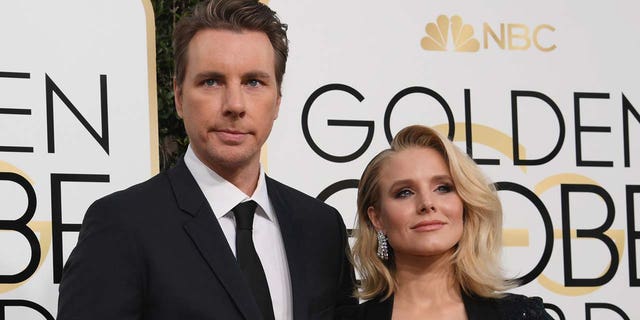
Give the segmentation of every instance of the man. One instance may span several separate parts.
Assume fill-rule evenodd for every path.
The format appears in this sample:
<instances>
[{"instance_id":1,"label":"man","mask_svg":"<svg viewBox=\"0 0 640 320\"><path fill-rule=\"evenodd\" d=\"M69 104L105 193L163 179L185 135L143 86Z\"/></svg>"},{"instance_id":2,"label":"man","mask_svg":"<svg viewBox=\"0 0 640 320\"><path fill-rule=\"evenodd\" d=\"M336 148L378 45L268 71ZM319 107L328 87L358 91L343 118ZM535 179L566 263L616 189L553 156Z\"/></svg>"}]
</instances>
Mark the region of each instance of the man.
<instances>
[{"instance_id":1,"label":"man","mask_svg":"<svg viewBox=\"0 0 640 320\"><path fill-rule=\"evenodd\" d=\"M260 151L278 114L281 99L280 88L287 58L286 28L268 7L251 0L213 0L198 7L192 15L178 23L174 37L176 71L174 87L177 112L183 119L191 143L184 159L173 168L129 189L115 193L95 202L86 213L77 245L66 264L60 287L58 319L332 319L336 307L358 303L353 297L354 275L346 254L348 246L344 224L338 212L327 205L267 177L259 166Z\"/></svg>"}]
</instances>

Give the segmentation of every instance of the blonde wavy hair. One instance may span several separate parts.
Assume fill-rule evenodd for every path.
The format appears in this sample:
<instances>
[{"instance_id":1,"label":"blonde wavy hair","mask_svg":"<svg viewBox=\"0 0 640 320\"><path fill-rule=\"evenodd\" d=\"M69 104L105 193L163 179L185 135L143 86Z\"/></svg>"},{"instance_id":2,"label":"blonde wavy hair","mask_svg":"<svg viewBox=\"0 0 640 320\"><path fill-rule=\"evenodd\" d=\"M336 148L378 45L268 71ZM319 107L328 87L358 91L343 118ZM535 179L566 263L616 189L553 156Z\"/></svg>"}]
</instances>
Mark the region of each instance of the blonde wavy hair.
<instances>
[{"instance_id":1,"label":"blonde wavy hair","mask_svg":"<svg viewBox=\"0 0 640 320\"><path fill-rule=\"evenodd\" d=\"M379 182L381 169L392 155L409 148L430 148L440 153L447 163L455 188L463 203L464 226L461 238L454 250L451 260L454 276L462 291L473 296L492 298L503 296L503 291L515 286L514 282L503 277L500 265L500 255L502 244L502 208L495 187L485 176L471 158L445 137L433 129L424 126L414 125L402 129L394 138L389 149L384 150L374 157L366 167L359 182L357 198L357 212L358 216L355 233L356 240L353 249L354 264L361 276L361 285L355 296L366 300L376 297L389 298L396 290L395 272L396 268L392 248L388 260L383 261L377 257L377 242L376 231L367 213L369 207L378 208L380 197Z\"/></svg>"}]
</instances>

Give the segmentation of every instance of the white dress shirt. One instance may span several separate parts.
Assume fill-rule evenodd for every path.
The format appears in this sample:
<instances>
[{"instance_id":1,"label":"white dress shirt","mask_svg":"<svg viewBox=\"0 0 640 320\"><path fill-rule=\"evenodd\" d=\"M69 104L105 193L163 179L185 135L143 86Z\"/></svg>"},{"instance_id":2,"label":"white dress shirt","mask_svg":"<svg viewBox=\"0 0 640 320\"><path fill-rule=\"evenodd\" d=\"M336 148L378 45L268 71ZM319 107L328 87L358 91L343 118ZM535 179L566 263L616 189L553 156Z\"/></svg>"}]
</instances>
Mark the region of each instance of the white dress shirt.
<instances>
[{"instance_id":1,"label":"white dress shirt","mask_svg":"<svg viewBox=\"0 0 640 320\"><path fill-rule=\"evenodd\" d=\"M257 187L252 195L247 195L208 167L198 158L189 145L184 158L185 164L195 179L206 198L224 233L230 247L234 255L236 254L235 235L235 217L231 211L237 204L249 200L253 200L258 204L253 224L253 238L256 251L261 261L269 287L275 319L293 319L291 284L285 249L275 211L268 196L265 175L261 166Z\"/></svg>"}]
</instances>

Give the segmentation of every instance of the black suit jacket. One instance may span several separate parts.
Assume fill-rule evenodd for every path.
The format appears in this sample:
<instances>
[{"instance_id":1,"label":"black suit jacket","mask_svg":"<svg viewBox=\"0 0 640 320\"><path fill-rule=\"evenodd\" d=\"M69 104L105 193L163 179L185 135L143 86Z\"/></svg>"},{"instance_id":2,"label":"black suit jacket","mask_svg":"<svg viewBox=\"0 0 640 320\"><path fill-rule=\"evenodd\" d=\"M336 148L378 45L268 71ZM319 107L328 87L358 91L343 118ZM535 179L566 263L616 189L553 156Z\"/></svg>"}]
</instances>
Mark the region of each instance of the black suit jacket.
<instances>
[{"instance_id":1,"label":"black suit jacket","mask_svg":"<svg viewBox=\"0 0 640 320\"><path fill-rule=\"evenodd\" d=\"M107 196L93 203L86 213L76 246L65 265L60 286L58 319L126 320L133 319L246 319L250 320L261 319L259 310L244 279L226 239L206 199L182 160L176 167L160 174L143 183ZM356 299L351 297L354 286L353 270L347 258L347 236L342 218L334 208L274 180L266 178L268 193L275 210L285 246L292 287L294 319L333 319L335 307L357 303Z\"/></svg>"},{"instance_id":2,"label":"black suit jacket","mask_svg":"<svg viewBox=\"0 0 640 320\"><path fill-rule=\"evenodd\" d=\"M467 316L468 320L553 320L553 318L546 312L541 298L537 297L527 297L522 295L512 294L507 294L502 298L495 299L474 297L464 294L463 293L462 298ZM342 320L392 320L392 315L394 298L392 295L389 299L383 300L376 298L367 301L357 306L346 306L341 308L338 313L337 319Z\"/></svg>"}]
</instances>

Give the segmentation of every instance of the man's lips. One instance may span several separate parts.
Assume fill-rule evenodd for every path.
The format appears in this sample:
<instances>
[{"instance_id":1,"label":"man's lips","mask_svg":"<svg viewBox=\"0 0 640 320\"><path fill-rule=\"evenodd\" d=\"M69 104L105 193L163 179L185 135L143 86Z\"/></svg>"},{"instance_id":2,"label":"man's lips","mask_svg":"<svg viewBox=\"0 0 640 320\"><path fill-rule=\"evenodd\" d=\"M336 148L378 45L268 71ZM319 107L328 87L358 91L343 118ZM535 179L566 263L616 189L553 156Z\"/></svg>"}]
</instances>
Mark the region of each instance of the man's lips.
<instances>
[{"instance_id":1,"label":"man's lips","mask_svg":"<svg viewBox=\"0 0 640 320\"><path fill-rule=\"evenodd\" d=\"M436 220L431 220L429 221L423 221L418 223L411 227L412 230L421 231L432 231L440 229L446 224L445 222Z\"/></svg>"},{"instance_id":2,"label":"man's lips","mask_svg":"<svg viewBox=\"0 0 640 320\"><path fill-rule=\"evenodd\" d=\"M240 130L236 129L215 129L212 131L218 132L230 134L249 134L245 131Z\"/></svg>"},{"instance_id":3,"label":"man's lips","mask_svg":"<svg viewBox=\"0 0 640 320\"><path fill-rule=\"evenodd\" d=\"M235 144L240 143L251 133L247 132L233 129L215 129L211 131L222 141L226 143Z\"/></svg>"}]
</instances>

